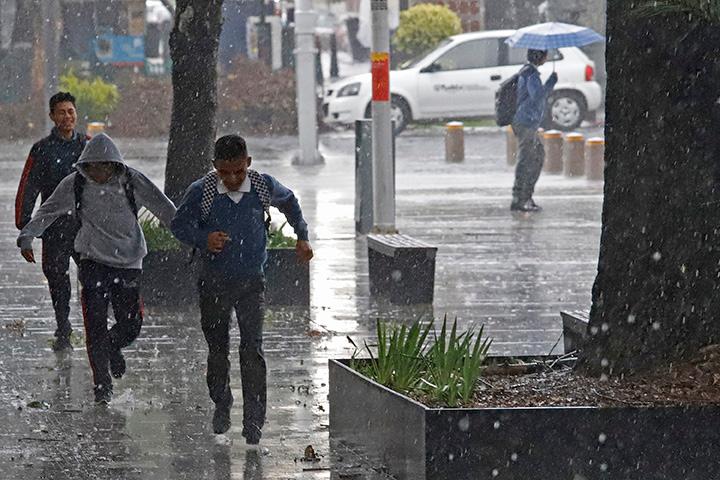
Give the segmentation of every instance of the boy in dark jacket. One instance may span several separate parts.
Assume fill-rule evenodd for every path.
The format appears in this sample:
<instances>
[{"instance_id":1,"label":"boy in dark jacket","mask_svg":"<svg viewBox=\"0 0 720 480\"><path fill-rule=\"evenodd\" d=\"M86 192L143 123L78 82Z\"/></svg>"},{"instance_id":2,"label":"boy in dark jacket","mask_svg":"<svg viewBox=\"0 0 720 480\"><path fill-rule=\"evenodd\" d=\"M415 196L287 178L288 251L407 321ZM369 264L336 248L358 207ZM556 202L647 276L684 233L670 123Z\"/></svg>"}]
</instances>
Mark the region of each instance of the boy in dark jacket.
<instances>
[{"instance_id":1,"label":"boy in dark jacket","mask_svg":"<svg viewBox=\"0 0 720 480\"><path fill-rule=\"evenodd\" d=\"M86 345L94 382L95 402L108 404L112 398L113 388L111 376L121 379L127 366L121 350L137 338L142 325L143 311L139 288L143 257L148 253L145 240L137 218L138 207L145 206L165 225L169 224L175 213L175 206L155 185L140 172L125 165L122 156L110 137L102 133L89 141L76 165L77 171L61 181L56 190L21 231L17 242L23 256L29 262L34 262L32 243L34 237L40 236L57 221L73 216L80 224L73 246L80 257L79 271L82 288L81 296L86 338ZM107 311L111 302L116 324L108 331Z\"/></svg>"},{"instance_id":2,"label":"boy in dark jacket","mask_svg":"<svg viewBox=\"0 0 720 480\"><path fill-rule=\"evenodd\" d=\"M298 202L293 193L272 177L249 169L251 162L244 139L237 135L228 135L216 140L214 157L214 171L189 186L170 227L177 238L203 252L199 284L201 324L209 349L207 375L209 394L214 403L213 429L218 435L230 429L230 413L233 402L229 374L229 326L231 311L235 310L241 334L240 361L243 396L243 434L248 444L258 444L266 413L266 366L262 349L262 329L264 317L264 295L265 285L263 267L266 260L267 224L264 219L270 205L276 207L287 217L297 236L296 252L300 261L307 262L314 256L308 240L308 229Z\"/></svg>"},{"instance_id":3,"label":"boy in dark jacket","mask_svg":"<svg viewBox=\"0 0 720 480\"><path fill-rule=\"evenodd\" d=\"M87 142L87 136L76 131L77 114L75 107L75 98L68 92L59 92L52 96L49 102L50 111L49 115L55 126L49 135L33 145L26 161L17 192L15 204L15 221L18 229L22 229L30 220L38 195L41 195L41 202L46 202L63 178L74 172L74 165L80 156ZM44 232L42 244L42 269L48 283L56 321L55 339L52 346L56 352L72 348L70 340L71 328L69 318L71 291L71 282L68 274L70 257L78 263L73 247L77 224L73 217L64 217L56 222Z\"/></svg>"}]
</instances>

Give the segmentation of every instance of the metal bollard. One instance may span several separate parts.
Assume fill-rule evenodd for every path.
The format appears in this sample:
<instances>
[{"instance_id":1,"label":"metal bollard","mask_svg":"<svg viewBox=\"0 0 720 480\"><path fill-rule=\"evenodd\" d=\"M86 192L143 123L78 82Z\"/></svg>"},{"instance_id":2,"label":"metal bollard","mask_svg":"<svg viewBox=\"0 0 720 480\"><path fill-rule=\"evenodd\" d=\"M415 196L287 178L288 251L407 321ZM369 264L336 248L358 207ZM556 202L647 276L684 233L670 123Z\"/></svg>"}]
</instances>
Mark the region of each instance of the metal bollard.
<instances>
[{"instance_id":1,"label":"metal bollard","mask_svg":"<svg viewBox=\"0 0 720 480\"><path fill-rule=\"evenodd\" d=\"M563 173L563 140L562 133L557 130L549 130L543 133L544 142L545 160L543 170L548 173Z\"/></svg>"},{"instance_id":2,"label":"metal bollard","mask_svg":"<svg viewBox=\"0 0 720 480\"><path fill-rule=\"evenodd\" d=\"M365 235L372 230L374 223L373 200L373 179L372 128L372 119L364 119L355 121L355 227L357 235ZM392 155L393 173L395 169L395 140L393 136Z\"/></svg>"},{"instance_id":3,"label":"metal bollard","mask_svg":"<svg viewBox=\"0 0 720 480\"><path fill-rule=\"evenodd\" d=\"M507 126L505 130L506 132L506 160L508 166L515 166L517 159L517 139L513 131L511 126Z\"/></svg>"},{"instance_id":4,"label":"metal bollard","mask_svg":"<svg viewBox=\"0 0 720 480\"><path fill-rule=\"evenodd\" d=\"M449 162L459 163L464 161L464 124L461 122L454 121L446 123L445 148L446 161Z\"/></svg>"},{"instance_id":5,"label":"metal bollard","mask_svg":"<svg viewBox=\"0 0 720 480\"><path fill-rule=\"evenodd\" d=\"M88 136L92 137L100 133L104 132L105 128L105 123L101 122L89 122L87 126L87 130L86 132Z\"/></svg>"},{"instance_id":6,"label":"metal bollard","mask_svg":"<svg viewBox=\"0 0 720 480\"><path fill-rule=\"evenodd\" d=\"M587 139L586 146L586 172L588 180L603 180L604 176L604 157L605 143L604 138L598 137Z\"/></svg>"},{"instance_id":7,"label":"metal bollard","mask_svg":"<svg viewBox=\"0 0 720 480\"><path fill-rule=\"evenodd\" d=\"M563 154L564 172L565 176L571 177L578 176L583 176L585 172L585 167L584 144L585 139L583 135L579 133L568 133L565 138L564 150Z\"/></svg>"}]
</instances>

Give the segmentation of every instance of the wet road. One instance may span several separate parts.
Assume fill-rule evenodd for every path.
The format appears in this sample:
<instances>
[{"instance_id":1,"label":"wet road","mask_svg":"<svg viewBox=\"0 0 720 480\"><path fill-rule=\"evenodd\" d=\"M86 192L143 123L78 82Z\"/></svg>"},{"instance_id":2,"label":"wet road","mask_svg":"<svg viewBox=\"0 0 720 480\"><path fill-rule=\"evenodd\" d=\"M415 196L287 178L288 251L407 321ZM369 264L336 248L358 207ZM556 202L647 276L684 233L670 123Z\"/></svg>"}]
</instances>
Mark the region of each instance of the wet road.
<instances>
[{"instance_id":1,"label":"wet road","mask_svg":"<svg viewBox=\"0 0 720 480\"><path fill-rule=\"evenodd\" d=\"M195 305L174 309L147 307L145 326L138 341L127 350L128 374L115 384L116 398L107 410L92 405L90 372L83 345L69 355L55 355L49 348L54 322L49 296L39 265L26 265L14 246L13 202L18 179L30 145L22 142L0 145L0 432L0 467L3 479L270 479L385 478L350 459L331 458L328 442L327 359L352 355L346 334L358 341L370 336L376 317L408 321L418 317L457 317L462 327L485 325L496 354L544 354L552 350L562 332L558 310L588 308L597 259L603 184L543 174L534 197L546 210L536 216L510 215L509 208L513 171L505 165L504 135L497 133L471 134L466 140L466 162L446 165L442 137L434 135L402 135L397 142L397 227L403 232L438 246L434 306L395 308L369 298L365 240L354 236L354 138L348 133L335 133L322 137L325 166L294 167L289 160L296 141L291 138L247 139L256 169L273 174L297 193L304 209L316 255L311 268L311 308L271 311L265 327L265 347L269 370L268 419L260 449L247 448L240 434L241 406L238 400L233 411L233 427L227 436L214 437L210 429L212 409L204 381L206 351ZM161 141L122 139L118 142L129 163L160 183L163 177L165 144ZM240 392L237 346L232 350L232 387ZM313 445L322 460L311 464L300 460L307 445ZM77 301L73 299L71 319L76 332L83 329ZM236 327L232 341L238 346Z\"/></svg>"}]
</instances>

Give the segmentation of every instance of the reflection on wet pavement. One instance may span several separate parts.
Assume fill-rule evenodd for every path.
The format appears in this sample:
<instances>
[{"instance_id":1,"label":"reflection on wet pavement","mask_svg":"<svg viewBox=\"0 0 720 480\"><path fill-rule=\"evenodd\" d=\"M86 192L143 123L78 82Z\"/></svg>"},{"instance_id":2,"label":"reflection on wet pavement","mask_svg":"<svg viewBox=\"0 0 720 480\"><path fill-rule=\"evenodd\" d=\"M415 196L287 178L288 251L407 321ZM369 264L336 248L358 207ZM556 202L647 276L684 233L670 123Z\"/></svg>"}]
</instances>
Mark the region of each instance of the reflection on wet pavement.
<instances>
[{"instance_id":1,"label":"reflection on wet pavement","mask_svg":"<svg viewBox=\"0 0 720 480\"><path fill-rule=\"evenodd\" d=\"M398 226L402 232L439 246L434 306L397 307L369 297L365 240L354 236L353 137L335 133L322 139L326 165L304 169L290 164L289 155L296 141L292 138L248 139L257 169L269 172L296 191L305 211L316 256L311 268L311 308L273 309L266 318L264 346L268 363L268 419L260 449L247 447L240 435L242 414L239 400L232 411L233 428L224 436L211 434L212 407L204 381L206 349L195 304L170 308L148 306L141 338L127 350L128 374L116 383L115 399L107 409L92 404L90 373L83 344L69 354L54 354L48 344L55 324L46 284L38 265L25 265L16 250L12 208L17 181L30 143L6 144L0 150L0 325L0 467L4 479L359 479L387 478L339 452L331 452L328 441L327 358L349 357L353 350L346 337L351 336L359 344L371 335L377 317L407 321L457 315L461 328L485 323L495 353L524 354L549 353L561 333L558 310L587 308L596 266L602 195L602 184L544 174L535 198L546 210L536 216L512 216L508 210L513 172L505 164L502 134L470 135L466 144L467 160L461 164L445 164L441 137L399 137L397 144ZM119 144L131 164L162 182L165 148L163 141L121 140ZM238 328L233 329L232 386L239 391ZM74 299L70 318L77 333L83 331L78 305ZM320 461L303 462L303 451L312 444Z\"/></svg>"}]
</instances>

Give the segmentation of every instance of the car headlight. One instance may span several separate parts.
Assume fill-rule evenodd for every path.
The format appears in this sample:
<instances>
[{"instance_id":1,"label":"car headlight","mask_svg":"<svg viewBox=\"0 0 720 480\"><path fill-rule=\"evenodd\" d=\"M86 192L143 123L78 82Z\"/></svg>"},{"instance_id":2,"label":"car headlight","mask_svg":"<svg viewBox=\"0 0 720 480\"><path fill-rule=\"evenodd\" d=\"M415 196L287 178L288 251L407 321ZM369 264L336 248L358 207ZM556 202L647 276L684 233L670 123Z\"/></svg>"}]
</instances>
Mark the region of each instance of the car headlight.
<instances>
[{"instance_id":1,"label":"car headlight","mask_svg":"<svg viewBox=\"0 0 720 480\"><path fill-rule=\"evenodd\" d=\"M357 82L358 83L352 83L347 85L343 87L339 90L337 95L338 97L355 96L359 94L361 86L361 83Z\"/></svg>"}]
</instances>

